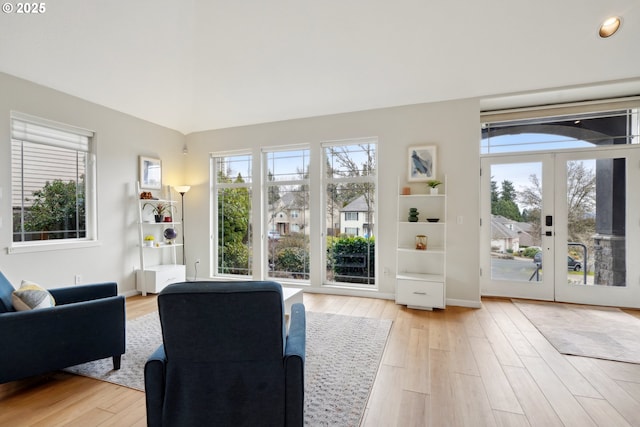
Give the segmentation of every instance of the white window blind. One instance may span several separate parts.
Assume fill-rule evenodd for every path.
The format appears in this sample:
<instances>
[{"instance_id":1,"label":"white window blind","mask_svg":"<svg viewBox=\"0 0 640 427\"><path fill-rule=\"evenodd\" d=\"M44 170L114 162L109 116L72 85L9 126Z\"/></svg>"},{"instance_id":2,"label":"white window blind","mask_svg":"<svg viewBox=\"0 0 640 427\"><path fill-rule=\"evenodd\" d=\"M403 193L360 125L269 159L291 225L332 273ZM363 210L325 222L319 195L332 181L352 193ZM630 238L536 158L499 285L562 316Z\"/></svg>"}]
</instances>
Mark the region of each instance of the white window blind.
<instances>
[{"instance_id":1,"label":"white window blind","mask_svg":"<svg viewBox=\"0 0 640 427\"><path fill-rule=\"evenodd\" d=\"M94 136L93 132L82 129L17 113L13 113L11 122L11 138L17 140L41 144L79 151L88 152L90 138Z\"/></svg>"}]
</instances>

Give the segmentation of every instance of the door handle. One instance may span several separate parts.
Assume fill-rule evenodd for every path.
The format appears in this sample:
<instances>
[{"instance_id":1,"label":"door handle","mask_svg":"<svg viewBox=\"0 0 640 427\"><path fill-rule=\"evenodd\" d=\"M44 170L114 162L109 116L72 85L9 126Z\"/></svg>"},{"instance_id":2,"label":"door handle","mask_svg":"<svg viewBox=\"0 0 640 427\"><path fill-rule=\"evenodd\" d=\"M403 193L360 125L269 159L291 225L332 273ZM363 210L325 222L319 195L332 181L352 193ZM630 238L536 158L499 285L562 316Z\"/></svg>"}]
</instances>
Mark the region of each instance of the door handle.
<instances>
[{"instance_id":1,"label":"door handle","mask_svg":"<svg viewBox=\"0 0 640 427\"><path fill-rule=\"evenodd\" d=\"M547 215L545 218L545 225L548 226L548 227L553 226L553 217L551 215Z\"/></svg>"}]
</instances>

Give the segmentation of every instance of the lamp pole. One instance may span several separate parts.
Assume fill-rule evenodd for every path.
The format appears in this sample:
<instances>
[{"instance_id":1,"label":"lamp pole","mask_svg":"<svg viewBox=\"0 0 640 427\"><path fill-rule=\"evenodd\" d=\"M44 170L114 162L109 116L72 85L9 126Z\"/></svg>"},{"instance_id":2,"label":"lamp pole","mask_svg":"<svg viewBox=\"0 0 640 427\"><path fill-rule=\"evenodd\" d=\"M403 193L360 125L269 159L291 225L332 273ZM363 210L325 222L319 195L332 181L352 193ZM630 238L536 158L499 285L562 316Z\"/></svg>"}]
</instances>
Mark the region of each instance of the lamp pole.
<instances>
[{"instance_id":1,"label":"lamp pole","mask_svg":"<svg viewBox=\"0 0 640 427\"><path fill-rule=\"evenodd\" d=\"M190 186L175 186L174 189L181 194L181 216L183 243L183 265L187 266L186 265L186 252L185 235L184 212L184 194L190 190Z\"/></svg>"}]
</instances>

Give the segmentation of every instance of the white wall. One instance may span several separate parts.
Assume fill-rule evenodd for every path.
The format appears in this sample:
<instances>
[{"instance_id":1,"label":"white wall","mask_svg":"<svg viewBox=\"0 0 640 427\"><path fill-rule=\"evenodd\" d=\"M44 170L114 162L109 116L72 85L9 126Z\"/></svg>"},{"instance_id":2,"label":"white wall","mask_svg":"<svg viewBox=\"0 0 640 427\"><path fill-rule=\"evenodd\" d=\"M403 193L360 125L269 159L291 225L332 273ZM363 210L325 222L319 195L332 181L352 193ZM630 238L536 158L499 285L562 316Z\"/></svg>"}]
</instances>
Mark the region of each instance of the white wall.
<instances>
[{"instance_id":1,"label":"white wall","mask_svg":"<svg viewBox=\"0 0 640 427\"><path fill-rule=\"evenodd\" d=\"M114 281L118 283L120 293L131 293L135 287L133 267L139 265L137 245L135 200L134 194L138 168L138 155L160 157L163 162L163 183L178 185L182 182L184 157L181 152L185 136L180 133L35 84L0 73L0 148L0 186L2 194L0 201L0 269L15 286L23 279L29 279L46 287L54 287L73 284L75 275L80 274L83 283ZM11 243L11 212L10 199L11 181L9 124L11 109L40 117L92 130L96 133L97 142L98 228L100 246L81 249L12 254L8 254L6 249Z\"/></svg>"},{"instance_id":2,"label":"white wall","mask_svg":"<svg viewBox=\"0 0 640 427\"><path fill-rule=\"evenodd\" d=\"M117 281L120 293L132 293L135 288L134 267L139 265L135 224L136 220L134 186L137 176L139 155L158 157L163 160L163 183L172 185L187 184L193 187L185 196L185 211L188 277L193 277L195 258L201 259L198 278L210 276L210 215L209 152L249 148L258 156L260 147L310 143L313 157L319 158L321 141L375 136L379 138L379 204L377 245L379 296L390 298L394 293L397 182L399 177L403 186L407 170L407 149L411 145L434 144L438 146L438 177L449 176L446 191L449 195L448 224L448 280L447 297L449 304L475 305L480 302L478 276L478 171L479 107L477 99L399 107L202 132L184 136L179 133L60 92L0 73L0 135L4 135L1 146L0 186L3 195L0 201L0 269L15 284L27 278L48 287L72 284L76 274L81 275L83 283ZM96 131L98 155L98 226L100 246L82 249L14 254L7 253L11 238L9 116L11 109ZM320 289L319 259L312 262L312 287ZM318 198L311 201L312 212L321 212ZM321 227L319 214L313 216L311 227ZM311 167L312 176L318 176L320 165L317 161ZM190 153L184 157L181 149L186 140ZM316 178L311 187L320 188ZM423 185L412 184L414 191Z\"/></svg>"},{"instance_id":3,"label":"white wall","mask_svg":"<svg viewBox=\"0 0 640 427\"><path fill-rule=\"evenodd\" d=\"M448 213L448 278L447 297L449 304L476 305L480 300L478 277L479 271L478 241L479 207L479 104L477 100L458 101L398 107L194 133L187 136L188 153L186 167L185 182L193 187L185 197L188 277L193 277L193 262L200 257L198 278L208 277L212 270L209 254L210 240L209 153L249 148L259 157L261 147L306 143L310 144L312 157L318 160L320 153L320 142L374 136L379 138L378 159L379 163L378 230L376 249L380 268L378 272L379 296L392 297L394 293L396 262L394 247L396 239L396 200L399 176L402 185L406 185L408 146L434 144L438 146L438 178L447 175ZM321 281L319 259L311 262L311 284L319 290ZM322 212L318 197L311 200L311 212ZM311 228L321 228L320 215L313 215ZM312 162L311 179L318 176L319 162ZM426 192L426 184L412 184L413 190ZM317 178L310 188L321 188ZM258 235L253 245L260 244ZM371 294L359 291L360 296ZM461 216L462 224L456 222Z\"/></svg>"}]
</instances>

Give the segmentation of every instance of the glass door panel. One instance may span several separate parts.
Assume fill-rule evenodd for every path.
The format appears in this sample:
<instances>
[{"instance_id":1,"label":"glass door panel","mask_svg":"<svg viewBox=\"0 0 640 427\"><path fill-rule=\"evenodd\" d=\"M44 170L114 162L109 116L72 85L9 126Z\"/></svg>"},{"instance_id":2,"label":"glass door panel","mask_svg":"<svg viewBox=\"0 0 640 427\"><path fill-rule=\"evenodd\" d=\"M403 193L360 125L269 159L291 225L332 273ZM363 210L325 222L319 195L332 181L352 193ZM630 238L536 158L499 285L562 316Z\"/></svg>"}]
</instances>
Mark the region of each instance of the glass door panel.
<instances>
[{"instance_id":1,"label":"glass door panel","mask_svg":"<svg viewBox=\"0 0 640 427\"><path fill-rule=\"evenodd\" d=\"M553 214L546 211L552 204L552 191L546 191L553 186L552 158L546 154L541 156L512 156L500 158L483 158L482 163L482 231L483 252L481 256L482 275L481 282L483 295L495 295L526 298L553 299L553 276L545 273L553 270L553 238L544 235L548 231L544 224L544 218ZM551 261L542 268L542 258L551 256Z\"/></svg>"},{"instance_id":2,"label":"glass door panel","mask_svg":"<svg viewBox=\"0 0 640 427\"><path fill-rule=\"evenodd\" d=\"M555 274L556 299L560 301L591 304L634 307L640 306L639 292L630 285L629 277L637 277L637 267L629 264L628 256L638 244L631 236L638 236L638 220L630 220L629 214L637 211L637 192L627 191L628 183L637 182L638 168L629 165L638 165L638 150L617 150L613 153L574 153L557 155L558 191L556 201L559 222L556 235L557 247L561 246L566 250L556 253L557 270ZM566 267L560 268L566 258Z\"/></svg>"}]
</instances>

